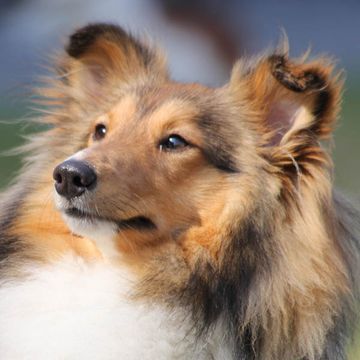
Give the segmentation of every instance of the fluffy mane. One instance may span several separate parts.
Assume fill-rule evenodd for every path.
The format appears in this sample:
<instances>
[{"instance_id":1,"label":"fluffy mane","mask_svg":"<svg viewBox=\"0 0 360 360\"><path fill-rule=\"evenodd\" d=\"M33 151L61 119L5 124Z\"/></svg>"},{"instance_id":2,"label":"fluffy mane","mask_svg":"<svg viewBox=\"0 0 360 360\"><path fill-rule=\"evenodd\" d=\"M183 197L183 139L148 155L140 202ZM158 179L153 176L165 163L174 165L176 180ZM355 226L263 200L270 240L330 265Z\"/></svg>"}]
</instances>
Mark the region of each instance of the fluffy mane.
<instances>
[{"instance_id":1,"label":"fluffy mane","mask_svg":"<svg viewBox=\"0 0 360 360\"><path fill-rule=\"evenodd\" d=\"M214 90L202 90L193 85L192 90L171 90L183 101L191 101L201 109L198 124L210 144L204 155L224 177L226 198L207 204L209 216L172 239L131 254L129 263L137 262L138 283L132 299L159 303L171 310L185 309L184 319L190 317L199 339L206 340L220 332L230 346L234 359L345 359L345 349L357 318L357 305L359 298L360 261L359 254L360 215L350 204L333 190L332 177L333 166L325 143L329 141L339 112L342 83L329 60L322 58L309 61L304 58L290 60L287 52L274 51L253 61L236 63L229 84ZM108 111L119 99L130 91L137 94L149 93L161 97L159 88L174 85L167 72L164 58L159 51L136 39L117 26L104 24L93 24L79 30L71 37L65 53L60 56L55 67L55 73L38 92L46 109L38 120L48 129L32 136L30 142L24 146L25 164L15 184L3 195L0 213L0 277L17 276L23 262L44 261L37 242L27 238L43 238L51 234L66 238L73 236L53 208L45 217L44 204L50 203L53 185L51 175L55 165L85 147L93 118ZM39 219L35 230L30 237L35 219Z\"/></svg>"}]
</instances>

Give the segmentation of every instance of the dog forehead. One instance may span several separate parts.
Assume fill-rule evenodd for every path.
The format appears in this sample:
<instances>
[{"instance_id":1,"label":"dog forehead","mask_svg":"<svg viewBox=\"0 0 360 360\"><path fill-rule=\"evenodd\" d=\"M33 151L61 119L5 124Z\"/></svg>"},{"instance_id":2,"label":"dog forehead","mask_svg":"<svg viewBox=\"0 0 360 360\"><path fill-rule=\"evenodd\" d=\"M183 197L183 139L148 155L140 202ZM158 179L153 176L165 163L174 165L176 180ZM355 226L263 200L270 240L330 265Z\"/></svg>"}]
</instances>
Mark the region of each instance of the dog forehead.
<instances>
[{"instance_id":1,"label":"dog forehead","mask_svg":"<svg viewBox=\"0 0 360 360\"><path fill-rule=\"evenodd\" d=\"M210 103L213 93L212 89L206 87L199 84L174 83L167 83L156 86L144 86L137 88L136 93L137 98L138 110L141 114L143 116L151 114L158 110L164 106L169 108L168 103L172 104L172 108L178 112L182 111L187 112L190 107L199 111L203 108L207 101Z\"/></svg>"},{"instance_id":2,"label":"dog forehead","mask_svg":"<svg viewBox=\"0 0 360 360\"><path fill-rule=\"evenodd\" d=\"M122 95L120 99L114 104L110 108L105 115L114 125L125 122L128 124L133 121L140 121L160 119L164 122L168 119L190 119L197 120L207 107L207 103L211 106L214 102L209 89L196 84L181 84L175 83L173 84L166 84L162 86L143 86L131 89Z\"/></svg>"}]
</instances>

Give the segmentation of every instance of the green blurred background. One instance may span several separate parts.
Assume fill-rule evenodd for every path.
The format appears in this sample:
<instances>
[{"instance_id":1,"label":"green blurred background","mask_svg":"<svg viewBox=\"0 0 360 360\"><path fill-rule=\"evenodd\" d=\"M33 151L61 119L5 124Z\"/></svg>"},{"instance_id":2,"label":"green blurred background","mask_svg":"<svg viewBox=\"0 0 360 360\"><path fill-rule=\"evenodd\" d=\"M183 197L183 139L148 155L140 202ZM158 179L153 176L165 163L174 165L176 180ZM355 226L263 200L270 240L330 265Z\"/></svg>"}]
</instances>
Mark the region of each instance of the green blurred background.
<instances>
[{"instance_id":1,"label":"green blurred background","mask_svg":"<svg viewBox=\"0 0 360 360\"><path fill-rule=\"evenodd\" d=\"M65 38L75 28L94 21L105 21L119 23L137 34L147 32L160 43L168 54L171 73L175 79L182 81L197 81L210 85L221 85L227 81L233 62L242 55L253 55L277 43L283 28L288 35L292 55L298 56L311 45L314 54L325 53L330 54L338 60L338 67L346 70L346 80L341 118L335 133L334 152L336 186L355 200L360 194L360 139L360 104L360 2L354 0L342 1L337 0L299 1L271 0L267 1L215 0L109 0L105 2L94 0L1 0L0 5L0 150L0 189L5 187L14 177L20 165L20 158L16 156L4 156L5 152L23 143L23 137L35 130L25 120L33 115L29 90L37 76L46 74L43 65L48 64L47 58L56 50L62 48ZM360 343L352 348L350 358L354 360L360 359Z\"/></svg>"}]
</instances>

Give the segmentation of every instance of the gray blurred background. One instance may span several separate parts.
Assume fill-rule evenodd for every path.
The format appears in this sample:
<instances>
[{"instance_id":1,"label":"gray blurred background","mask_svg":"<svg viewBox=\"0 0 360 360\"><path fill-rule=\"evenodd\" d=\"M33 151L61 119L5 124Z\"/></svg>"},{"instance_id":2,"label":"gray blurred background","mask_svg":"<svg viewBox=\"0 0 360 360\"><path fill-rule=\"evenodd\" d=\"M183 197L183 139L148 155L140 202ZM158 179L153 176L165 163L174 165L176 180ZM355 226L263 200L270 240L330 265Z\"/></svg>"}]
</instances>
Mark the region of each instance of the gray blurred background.
<instances>
[{"instance_id":1,"label":"gray blurred background","mask_svg":"<svg viewBox=\"0 0 360 360\"><path fill-rule=\"evenodd\" d=\"M106 0L0 0L0 153L0 188L5 186L13 177L20 164L20 159L15 156L4 156L4 152L22 143L22 138L35 129L26 124L26 119L34 115L31 105L31 86L39 75L45 74L49 55L63 46L67 36L76 28L93 21L105 21L118 23L137 34L147 33L159 43L168 54L170 67L173 77L180 81L197 81L210 85L221 85L227 81L233 62L242 55L253 55L271 46L276 46L284 28L290 40L291 55L298 56L311 45L314 54L323 53L331 55L338 60L338 67L346 70L346 79L342 116L336 131L334 153L336 168L335 178L337 186L353 197L360 196L360 140L360 104L360 2L356 0L281 1L201 0ZM355 347L352 351L352 360L360 359L360 353Z\"/></svg>"}]
</instances>

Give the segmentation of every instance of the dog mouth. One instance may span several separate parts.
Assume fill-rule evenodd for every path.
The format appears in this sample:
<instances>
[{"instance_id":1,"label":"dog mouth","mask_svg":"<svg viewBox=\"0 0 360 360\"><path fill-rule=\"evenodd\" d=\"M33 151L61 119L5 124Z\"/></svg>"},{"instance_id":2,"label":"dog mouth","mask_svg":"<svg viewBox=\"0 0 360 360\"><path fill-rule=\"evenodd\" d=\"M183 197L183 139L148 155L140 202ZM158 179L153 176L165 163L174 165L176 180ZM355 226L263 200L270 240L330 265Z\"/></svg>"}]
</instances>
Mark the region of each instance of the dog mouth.
<instances>
[{"instance_id":1,"label":"dog mouth","mask_svg":"<svg viewBox=\"0 0 360 360\"><path fill-rule=\"evenodd\" d=\"M76 207L72 207L65 210L64 212L67 216L92 223L99 221L103 221L112 223L116 225L118 231L123 230L129 229L144 230L152 230L156 229L156 226L152 220L147 217L141 215L133 217L126 219L115 219L84 211Z\"/></svg>"}]
</instances>

